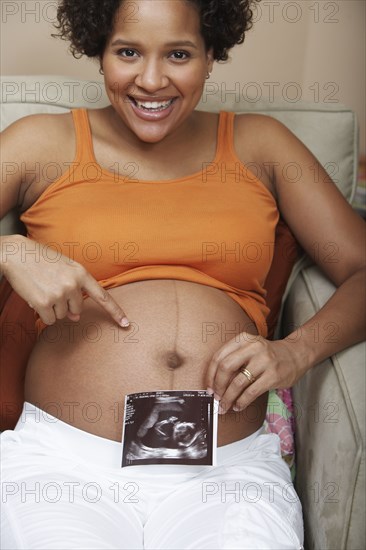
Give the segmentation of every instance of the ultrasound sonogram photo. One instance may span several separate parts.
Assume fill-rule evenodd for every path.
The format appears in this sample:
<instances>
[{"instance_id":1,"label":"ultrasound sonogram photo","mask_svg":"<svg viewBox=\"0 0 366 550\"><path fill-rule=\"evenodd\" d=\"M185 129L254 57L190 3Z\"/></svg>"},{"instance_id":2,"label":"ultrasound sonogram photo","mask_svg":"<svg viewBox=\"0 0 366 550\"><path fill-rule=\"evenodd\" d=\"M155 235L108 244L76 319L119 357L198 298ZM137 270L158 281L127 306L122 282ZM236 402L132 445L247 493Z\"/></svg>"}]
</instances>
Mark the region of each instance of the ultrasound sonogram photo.
<instances>
[{"instance_id":1,"label":"ultrasound sonogram photo","mask_svg":"<svg viewBox=\"0 0 366 550\"><path fill-rule=\"evenodd\" d=\"M209 433L212 422L211 414L213 409L212 396L202 391L180 392L152 392L127 396L126 401L126 415L124 435L124 446L125 450L122 465L163 463L202 463L205 459L211 461L212 449L212 437Z\"/></svg>"}]
</instances>

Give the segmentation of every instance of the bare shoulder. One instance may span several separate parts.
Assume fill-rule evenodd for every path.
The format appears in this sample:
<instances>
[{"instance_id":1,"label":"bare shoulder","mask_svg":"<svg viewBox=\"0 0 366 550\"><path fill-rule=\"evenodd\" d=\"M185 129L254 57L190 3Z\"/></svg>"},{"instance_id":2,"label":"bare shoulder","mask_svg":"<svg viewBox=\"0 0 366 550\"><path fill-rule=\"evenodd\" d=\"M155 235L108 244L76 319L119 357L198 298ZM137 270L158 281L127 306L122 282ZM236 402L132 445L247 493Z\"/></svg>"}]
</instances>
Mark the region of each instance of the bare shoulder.
<instances>
[{"instance_id":1,"label":"bare shoulder","mask_svg":"<svg viewBox=\"0 0 366 550\"><path fill-rule=\"evenodd\" d=\"M255 166L255 170L260 180L277 200L277 191L275 185L272 162L274 157L271 148L271 144L278 139L279 134L287 131L286 127L270 116L254 113L246 113L244 114L236 114L234 120L234 145L236 153L238 157L244 165Z\"/></svg>"},{"instance_id":2,"label":"bare shoulder","mask_svg":"<svg viewBox=\"0 0 366 550\"><path fill-rule=\"evenodd\" d=\"M71 119L72 116L71 111L63 113L58 114L52 113L47 113L31 114L18 119L12 123L5 129L3 133L11 131L22 131L42 129L43 130L49 127L60 126L60 127L64 126L67 121Z\"/></svg>"},{"instance_id":3,"label":"bare shoulder","mask_svg":"<svg viewBox=\"0 0 366 550\"><path fill-rule=\"evenodd\" d=\"M317 161L310 151L304 144L287 126L278 120L270 116L256 113L239 114L235 118L235 135L238 149L242 151L244 145L245 149L250 141L259 160L263 161L267 164L281 164L283 169L287 162L290 162L301 157L302 162Z\"/></svg>"},{"instance_id":4,"label":"bare shoulder","mask_svg":"<svg viewBox=\"0 0 366 550\"><path fill-rule=\"evenodd\" d=\"M21 118L9 125L2 133L2 139L6 142L16 145L20 156L24 155L29 158L34 157L40 158L43 154L47 155L53 149L59 149L59 144L65 144L65 138L69 138L73 132L71 112L59 114L33 114Z\"/></svg>"},{"instance_id":5,"label":"bare shoulder","mask_svg":"<svg viewBox=\"0 0 366 550\"><path fill-rule=\"evenodd\" d=\"M271 146L276 139L288 137L293 134L285 125L271 116L257 113L242 113L240 114L236 114L234 121L235 137L237 141L237 145L240 149L240 144L249 140L255 145L265 146L266 148Z\"/></svg>"},{"instance_id":6,"label":"bare shoulder","mask_svg":"<svg viewBox=\"0 0 366 550\"><path fill-rule=\"evenodd\" d=\"M72 161L75 153L75 139L71 112L59 114L32 114L19 119L8 126L1 134L2 160L3 165L1 187L3 202L1 211L2 215L15 206L22 209L31 204L50 182L44 180L43 175L49 163L55 163L61 166L66 162Z\"/></svg>"}]
</instances>

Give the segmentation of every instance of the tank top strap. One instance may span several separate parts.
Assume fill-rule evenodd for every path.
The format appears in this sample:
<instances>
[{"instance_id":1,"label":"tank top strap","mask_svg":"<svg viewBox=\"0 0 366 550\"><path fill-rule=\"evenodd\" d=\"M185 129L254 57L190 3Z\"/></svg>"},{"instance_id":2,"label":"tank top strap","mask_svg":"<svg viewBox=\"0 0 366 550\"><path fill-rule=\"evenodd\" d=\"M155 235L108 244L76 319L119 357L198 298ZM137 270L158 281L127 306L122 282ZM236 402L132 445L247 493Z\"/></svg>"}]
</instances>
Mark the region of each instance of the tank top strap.
<instances>
[{"instance_id":1,"label":"tank top strap","mask_svg":"<svg viewBox=\"0 0 366 550\"><path fill-rule=\"evenodd\" d=\"M217 158L227 160L231 157L234 161L236 159L234 144L234 121L235 113L228 111L220 111L219 125L218 129Z\"/></svg>"},{"instance_id":2,"label":"tank top strap","mask_svg":"<svg viewBox=\"0 0 366 550\"><path fill-rule=\"evenodd\" d=\"M79 108L77 109L72 109L72 111L76 141L76 151L75 160L82 163L93 162L94 160L94 154L91 131L87 110L84 108Z\"/></svg>"}]
</instances>

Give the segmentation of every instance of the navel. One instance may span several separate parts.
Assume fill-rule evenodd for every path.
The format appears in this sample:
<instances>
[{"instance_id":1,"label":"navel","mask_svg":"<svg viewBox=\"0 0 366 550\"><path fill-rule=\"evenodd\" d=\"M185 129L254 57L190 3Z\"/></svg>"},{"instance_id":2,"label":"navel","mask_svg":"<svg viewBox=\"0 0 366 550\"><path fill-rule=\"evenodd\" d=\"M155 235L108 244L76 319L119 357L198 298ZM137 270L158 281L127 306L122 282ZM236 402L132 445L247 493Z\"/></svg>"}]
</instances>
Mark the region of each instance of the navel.
<instances>
[{"instance_id":1,"label":"navel","mask_svg":"<svg viewBox=\"0 0 366 550\"><path fill-rule=\"evenodd\" d=\"M184 363L184 358L176 352L172 352L167 355L166 359L166 363L168 367L168 368L173 370L178 368L179 367Z\"/></svg>"}]
</instances>

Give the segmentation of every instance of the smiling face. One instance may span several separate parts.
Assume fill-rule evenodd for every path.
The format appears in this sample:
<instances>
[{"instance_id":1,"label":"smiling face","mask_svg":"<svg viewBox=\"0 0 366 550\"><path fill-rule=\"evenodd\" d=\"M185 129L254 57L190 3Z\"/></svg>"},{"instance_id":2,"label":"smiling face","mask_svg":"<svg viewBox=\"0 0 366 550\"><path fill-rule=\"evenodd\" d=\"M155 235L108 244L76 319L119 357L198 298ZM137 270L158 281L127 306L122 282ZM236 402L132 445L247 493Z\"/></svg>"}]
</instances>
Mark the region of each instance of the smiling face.
<instances>
[{"instance_id":1,"label":"smiling face","mask_svg":"<svg viewBox=\"0 0 366 550\"><path fill-rule=\"evenodd\" d=\"M143 142L156 143L173 133L190 115L199 101L202 94L207 72L212 70L212 51L207 52L200 31L200 23L198 11L192 3L185 0L134 0L135 13L131 16L130 1L123 2L116 14L114 27L106 45L102 60L106 90L113 108L127 127Z\"/></svg>"}]
</instances>

